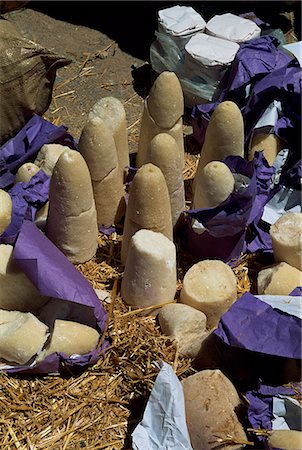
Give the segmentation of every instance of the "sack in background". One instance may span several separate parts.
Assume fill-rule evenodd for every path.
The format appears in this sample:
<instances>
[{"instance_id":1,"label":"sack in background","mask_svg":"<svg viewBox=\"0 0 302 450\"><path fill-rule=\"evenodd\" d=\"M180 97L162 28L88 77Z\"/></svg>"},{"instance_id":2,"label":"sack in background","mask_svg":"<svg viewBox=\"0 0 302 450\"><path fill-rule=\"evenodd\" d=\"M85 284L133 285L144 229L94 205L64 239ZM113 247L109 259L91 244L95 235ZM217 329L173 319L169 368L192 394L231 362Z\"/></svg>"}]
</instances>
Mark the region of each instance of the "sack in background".
<instances>
[{"instance_id":1,"label":"sack in background","mask_svg":"<svg viewBox=\"0 0 302 450\"><path fill-rule=\"evenodd\" d=\"M0 96L1 100L0 105L0 145L17 133L34 114L43 115L48 108L51 102L52 92L56 74L56 70L71 63L71 60L59 56L34 42L22 37L11 23L7 20L0 18Z\"/></svg>"}]
</instances>

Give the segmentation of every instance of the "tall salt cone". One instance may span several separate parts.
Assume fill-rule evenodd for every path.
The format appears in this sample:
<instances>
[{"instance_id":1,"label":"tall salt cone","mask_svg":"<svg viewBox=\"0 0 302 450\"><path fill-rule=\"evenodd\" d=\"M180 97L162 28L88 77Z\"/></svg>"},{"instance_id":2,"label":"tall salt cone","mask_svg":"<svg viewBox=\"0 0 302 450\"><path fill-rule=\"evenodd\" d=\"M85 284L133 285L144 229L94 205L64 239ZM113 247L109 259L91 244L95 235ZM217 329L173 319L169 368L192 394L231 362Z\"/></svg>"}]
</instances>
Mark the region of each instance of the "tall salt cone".
<instances>
[{"instance_id":1,"label":"tall salt cone","mask_svg":"<svg viewBox=\"0 0 302 450\"><path fill-rule=\"evenodd\" d=\"M185 196L183 176L182 160L180 156L177 143L173 137L166 133L160 133L153 138L150 144L149 156L148 161L160 168L165 178L167 185L171 204L172 224L173 228L175 226L182 212L185 208Z\"/></svg>"},{"instance_id":2,"label":"tall salt cone","mask_svg":"<svg viewBox=\"0 0 302 450\"><path fill-rule=\"evenodd\" d=\"M169 195L167 185L164 176L159 168L150 163L142 166L137 172L132 183L125 217L123 237L121 251L121 260L125 266L129 244L131 238L139 229L148 229L162 234L171 240L173 238L171 210Z\"/></svg>"},{"instance_id":3,"label":"tall salt cone","mask_svg":"<svg viewBox=\"0 0 302 450\"><path fill-rule=\"evenodd\" d=\"M95 205L90 175L87 165L84 159L80 153L72 150L63 151L56 164L50 181L49 204L49 208L46 227L46 234L51 241L61 250L72 263L82 263L92 258L95 254L97 249L98 243L97 239L98 231Z\"/></svg>"},{"instance_id":4,"label":"tall salt cone","mask_svg":"<svg viewBox=\"0 0 302 450\"><path fill-rule=\"evenodd\" d=\"M119 164L120 168L124 170L130 163L129 159L128 136L125 108L119 99L112 97L105 97L100 100L93 106L88 115L88 120L97 117L103 120L112 133L115 142Z\"/></svg>"},{"instance_id":5,"label":"tall salt cone","mask_svg":"<svg viewBox=\"0 0 302 450\"><path fill-rule=\"evenodd\" d=\"M260 133L254 135L251 141L249 151L249 160L252 160L256 151L262 151L269 165L272 166L274 161L282 147L282 143L281 139L277 136L273 134L268 134Z\"/></svg>"},{"instance_id":6,"label":"tall salt cone","mask_svg":"<svg viewBox=\"0 0 302 450\"><path fill-rule=\"evenodd\" d=\"M217 106L212 115L206 131L204 143L203 145L195 179L198 179L203 168L210 162L216 160L221 161L226 157L230 155L244 157L244 129L243 118L240 110L234 102L230 101L224 101ZM194 187L196 182L194 181Z\"/></svg>"},{"instance_id":7,"label":"tall salt cone","mask_svg":"<svg viewBox=\"0 0 302 450\"><path fill-rule=\"evenodd\" d=\"M225 163L218 161L213 161L209 163L197 174L194 188L193 203L192 205L193 209L206 208L211 208L217 206L227 199L234 189L235 181L231 171Z\"/></svg>"},{"instance_id":8,"label":"tall salt cone","mask_svg":"<svg viewBox=\"0 0 302 450\"><path fill-rule=\"evenodd\" d=\"M0 236L2 235L11 222L12 216L12 200L9 194L5 191L1 189L0 190Z\"/></svg>"},{"instance_id":9,"label":"tall salt cone","mask_svg":"<svg viewBox=\"0 0 302 450\"><path fill-rule=\"evenodd\" d=\"M182 89L178 79L175 73L166 71L161 73L155 81L145 102L144 106L136 164L139 167L147 162L147 156L148 148L153 137L159 133L164 132L170 134L176 141L178 145L183 168L184 162L184 151L183 126L182 118L184 111L184 102Z\"/></svg>"},{"instance_id":10,"label":"tall salt cone","mask_svg":"<svg viewBox=\"0 0 302 450\"><path fill-rule=\"evenodd\" d=\"M127 305L140 308L156 305L166 302L173 302L176 290L176 251L174 243L164 235L150 230L142 229L134 234L131 239L123 278L121 288L121 292L123 299Z\"/></svg>"},{"instance_id":11,"label":"tall salt cone","mask_svg":"<svg viewBox=\"0 0 302 450\"><path fill-rule=\"evenodd\" d=\"M123 173L120 169L115 142L111 131L104 121L97 116L87 121L82 132L79 143L79 151L83 156L89 168L92 181L93 190L97 213L97 220L99 226L109 227L118 220L120 204L124 194L123 179Z\"/></svg>"}]
</instances>

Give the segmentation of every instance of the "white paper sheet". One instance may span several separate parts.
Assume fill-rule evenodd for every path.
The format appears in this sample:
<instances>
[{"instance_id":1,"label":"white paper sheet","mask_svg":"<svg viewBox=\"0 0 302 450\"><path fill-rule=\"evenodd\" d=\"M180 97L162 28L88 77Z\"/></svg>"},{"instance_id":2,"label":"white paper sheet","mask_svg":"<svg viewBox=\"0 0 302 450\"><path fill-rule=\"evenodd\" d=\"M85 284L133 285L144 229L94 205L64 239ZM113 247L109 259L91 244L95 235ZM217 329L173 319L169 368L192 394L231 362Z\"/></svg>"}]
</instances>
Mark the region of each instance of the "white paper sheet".
<instances>
[{"instance_id":1,"label":"white paper sheet","mask_svg":"<svg viewBox=\"0 0 302 450\"><path fill-rule=\"evenodd\" d=\"M161 369L157 377L149 398L142 420L132 434L132 444L133 450L192 450L191 446L185 418L185 411L183 391L181 384L170 365L162 361L160 364Z\"/></svg>"},{"instance_id":2,"label":"white paper sheet","mask_svg":"<svg viewBox=\"0 0 302 450\"><path fill-rule=\"evenodd\" d=\"M206 25L206 23L200 14L197 13L192 7L182 6L177 5L172 7L161 10L158 13L158 19L159 31L162 31L172 35L173 36L185 36L197 32L203 31Z\"/></svg>"},{"instance_id":3,"label":"white paper sheet","mask_svg":"<svg viewBox=\"0 0 302 450\"><path fill-rule=\"evenodd\" d=\"M277 397L273 397L273 414L274 418L272 421L272 429L277 430L281 429L302 431L302 409L298 401L289 397L281 395Z\"/></svg>"},{"instance_id":4,"label":"white paper sheet","mask_svg":"<svg viewBox=\"0 0 302 450\"><path fill-rule=\"evenodd\" d=\"M283 45L282 47L291 53L296 57L299 62L300 66L302 66L302 41L299 41L297 42Z\"/></svg>"},{"instance_id":5,"label":"white paper sheet","mask_svg":"<svg viewBox=\"0 0 302 450\"><path fill-rule=\"evenodd\" d=\"M259 299L270 305L273 309L278 309L291 315L302 319L302 296L292 296L270 295L254 295Z\"/></svg>"},{"instance_id":6,"label":"white paper sheet","mask_svg":"<svg viewBox=\"0 0 302 450\"><path fill-rule=\"evenodd\" d=\"M230 13L224 13L226 14L218 15L214 16L206 25L206 33L220 38L229 40L235 42L244 42L256 38L260 36L261 30L254 22L248 19L243 18Z\"/></svg>"}]
</instances>

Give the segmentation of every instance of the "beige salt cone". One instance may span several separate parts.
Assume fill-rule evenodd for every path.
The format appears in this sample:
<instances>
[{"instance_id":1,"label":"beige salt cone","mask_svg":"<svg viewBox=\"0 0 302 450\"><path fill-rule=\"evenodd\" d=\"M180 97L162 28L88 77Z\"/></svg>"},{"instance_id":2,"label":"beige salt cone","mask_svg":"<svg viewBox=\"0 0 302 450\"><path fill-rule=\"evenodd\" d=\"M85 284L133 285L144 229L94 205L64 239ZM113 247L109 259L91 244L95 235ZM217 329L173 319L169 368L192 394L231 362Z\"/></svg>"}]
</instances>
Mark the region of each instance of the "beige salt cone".
<instances>
[{"instance_id":1,"label":"beige salt cone","mask_svg":"<svg viewBox=\"0 0 302 450\"><path fill-rule=\"evenodd\" d=\"M40 170L40 167L32 163L24 163L18 170L16 174L15 180L15 184L19 182L25 182L25 183L29 182L34 175Z\"/></svg>"},{"instance_id":2,"label":"beige salt cone","mask_svg":"<svg viewBox=\"0 0 302 450\"><path fill-rule=\"evenodd\" d=\"M11 222L12 214L12 200L9 194L5 191L1 189L0 190L0 236L2 235Z\"/></svg>"},{"instance_id":3,"label":"beige salt cone","mask_svg":"<svg viewBox=\"0 0 302 450\"><path fill-rule=\"evenodd\" d=\"M171 207L167 185L163 174L159 168L150 163L142 166L137 172L134 178L131 186L124 224L124 229L121 252L121 260L124 265L126 262L128 248L131 237L139 230L143 228L161 233L171 240L173 237L171 211Z\"/></svg>"},{"instance_id":4,"label":"beige salt cone","mask_svg":"<svg viewBox=\"0 0 302 450\"><path fill-rule=\"evenodd\" d=\"M50 183L49 202L49 208L46 227L46 234L51 241L63 252L72 263L79 263L84 262L90 259L95 255L98 244L97 238L98 234L95 205L90 174L84 159L80 153L71 149L62 153L58 160L53 172Z\"/></svg>"},{"instance_id":5,"label":"beige salt cone","mask_svg":"<svg viewBox=\"0 0 302 450\"><path fill-rule=\"evenodd\" d=\"M69 147L58 144L44 144L38 153L34 163L48 175L51 176L56 163L59 158L64 151L69 150Z\"/></svg>"},{"instance_id":6,"label":"beige salt cone","mask_svg":"<svg viewBox=\"0 0 302 450\"><path fill-rule=\"evenodd\" d=\"M277 265L273 267L261 270L258 274L257 280L258 290L258 294L273 295L288 295L297 287L302 286L302 272L296 268L291 266L284 262L282 262Z\"/></svg>"},{"instance_id":7,"label":"beige salt cone","mask_svg":"<svg viewBox=\"0 0 302 450\"><path fill-rule=\"evenodd\" d=\"M273 251L274 257L276 262L285 262L290 265L297 268L298 270L302 270L302 213L295 213L291 212L283 215L270 227L270 234L272 241Z\"/></svg>"},{"instance_id":8,"label":"beige salt cone","mask_svg":"<svg viewBox=\"0 0 302 450\"><path fill-rule=\"evenodd\" d=\"M82 132L79 143L79 149L85 160L89 168L91 176L96 207L98 224L100 226L109 227L118 221L120 207L124 193L123 178L123 173L119 166L115 142L111 131L104 121L98 117L96 117L88 120Z\"/></svg>"},{"instance_id":9,"label":"beige salt cone","mask_svg":"<svg viewBox=\"0 0 302 450\"><path fill-rule=\"evenodd\" d=\"M249 160L252 160L256 151L262 151L269 165L272 166L274 161L282 147L282 142L279 137L273 134L256 133L253 137L250 145L249 154Z\"/></svg>"}]
</instances>

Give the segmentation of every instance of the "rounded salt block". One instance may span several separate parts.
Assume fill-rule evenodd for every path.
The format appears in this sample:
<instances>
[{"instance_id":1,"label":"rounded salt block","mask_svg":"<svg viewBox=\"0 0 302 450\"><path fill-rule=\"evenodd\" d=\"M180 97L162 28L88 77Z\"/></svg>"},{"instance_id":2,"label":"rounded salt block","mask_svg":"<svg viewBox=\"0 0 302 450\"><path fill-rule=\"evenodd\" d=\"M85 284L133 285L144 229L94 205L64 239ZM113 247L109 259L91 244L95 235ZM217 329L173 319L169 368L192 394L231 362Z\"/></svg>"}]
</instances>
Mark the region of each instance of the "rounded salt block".
<instances>
[{"instance_id":1,"label":"rounded salt block","mask_svg":"<svg viewBox=\"0 0 302 450\"><path fill-rule=\"evenodd\" d=\"M293 430L281 429L272 431L269 437L267 442L270 449L275 449L277 448L281 450L298 450L302 448L302 431Z\"/></svg>"},{"instance_id":2,"label":"rounded salt block","mask_svg":"<svg viewBox=\"0 0 302 450\"><path fill-rule=\"evenodd\" d=\"M257 282L258 288L258 294L273 295L288 295L297 287L302 285L302 272L296 268L291 266L285 262L281 262L281 263L273 267L261 270L258 274Z\"/></svg>"},{"instance_id":3,"label":"rounded salt block","mask_svg":"<svg viewBox=\"0 0 302 450\"><path fill-rule=\"evenodd\" d=\"M16 311L12 311L0 310L0 359L2 358L9 362L16 363L22 365L27 363L35 355L42 350L43 345L46 342L48 329L46 325L37 319L33 314Z\"/></svg>"},{"instance_id":4,"label":"rounded salt block","mask_svg":"<svg viewBox=\"0 0 302 450\"><path fill-rule=\"evenodd\" d=\"M184 101L182 89L178 78L174 72L163 71L154 82L151 88L147 101L149 113L157 125L163 129L168 129L172 128L184 113Z\"/></svg>"},{"instance_id":5,"label":"rounded salt block","mask_svg":"<svg viewBox=\"0 0 302 450\"><path fill-rule=\"evenodd\" d=\"M167 185L163 174L160 169L153 164L149 163L142 166L137 172L131 185L125 218L121 252L121 260L124 265L126 262L128 248L131 237L140 229L148 229L162 234L171 240L173 239L173 235L170 200Z\"/></svg>"},{"instance_id":6,"label":"rounded salt block","mask_svg":"<svg viewBox=\"0 0 302 450\"><path fill-rule=\"evenodd\" d=\"M38 153L34 163L48 175L51 176L56 163L61 155L64 151L69 150L69 147L58 144L44 144Z\"/></svg>"},{"instance_id":7,"label":"rounded salt block","mask_svg":"<svg viewBox=\"0 0 302 450\"><path fill-rule=\"evenodd\" d=\"M199 174L202 170L209 162L217 160L221 161L226 157L230 155L244 157L244 127L243 118L240 110L234 102L230 101L224 101L217 106L212 114L207 128L199 162L198 165L196 179L199 179Z\"/></svg>"},{"instance_id":8,"label":"rounded salt block","mask_svg":"<svg viewBox=\"0 0 302 450\"><path fill-rule=\"evenodd\" d=\"M44 358L49 355L56 352L63 353L69 357L74 354L82 355L87 353L96 348L100 335L94 328L72 321L56 319L54 324L54 328L51 337L50 343L45 349L42 356Z\"/></svg>"},{"instance_id":9,"label":"rounded salt block","mask_svg":"<svg viewBox=\"0 0 302 450\"><path fill-rule=\"evenodd\" d=\"M152 139L150 144L149 157L149 162L150 162L160 168L165 178L167 185L171 204L172 224L174 228L182 212L185 208L185 194L183 176L183 164L177 143L173 137L166 133L160 133Z\"/></svg>"},{"instance_id":10,"label":"rounded salt block","mask_svg":"<svg viewBox=\"0 0 302 450\"><path fill-rule=\"evenodd\" d=\"M217 206L226 200L233 191L234 190L235 182L233 174L225 163L218 161L212 161L205 166L197 175L194 187L193 206L194 209L205 208L211 208Z\"/></svg>"},{"instance_id":11,"label":"rounded salt block","mask_svg":"<svg viewBox=\"0 0 302 450\"><path fill-rule=\"evenodd\" d=\"M13 246L6 244L0 244L0 308L11 311L14 310L29 312L33 312L37 310L47 302L48 298L41 296L36 288L26 276L15 264L12 259L13 251Z\"/></svg>"},{"instance_id":12,"label":"rounded salt block","mask_svg":"<svg viewBox=\"0 0 302 450\"><path fill-rule=\"evenodd\" d=\"M0 236L1 236L9 225L10 225L12 216L12 200L9 194L5 191L1 189L0 190Z\"/></svg>"},{"instance_id":13,"label":"rounded salt block","mask_svg":"<svg viewBox=\"0 0 302 450\"><path fill-rule=\"evenodd\" d=\"M58 160L53 172L50 183L49 200L49 208L46 227L46 235L66 256L73 264L84 262L90 259L95 255L98 245L98 231L95 204L94 200L91 180L89 170L80 152L69 150L62 153Z\"/></svg>"},{"instance_id":14,"label":"rounded salt block","mask_svg":"<svg viewBox=\"0 0 302 450\"><path fill-rule=\"evenodd\" d=\"M15 183L21 182L25 182L25 183L29 182L34 175L40 170L40 167L32 163L24 163L18 170L16 174L15 181Z\"/></svg>"},{"instance_id":15,"label":"rounded salt block","mask_svg":"<svg viewBox=\"0 0 302 450\"><path fill-rule=\"evenodd\" d=\"M282 142L279 137L273 134L268 134L258 133L253 136L250 146L249 155L249 159L252 160L256 151L262 151L269 165L272 166L277 155L282 148Z\"/></svg>"},{"instance_id":16,"label":"rounded salt block","mask_svg":"<svg viewBox=\"0 0 302 450\"><path fill-rule=\"evenodd\" d=\"M227 311L237 298L237 285L236 278L231 268L226 264L218 260L205 260L193 265L186 273L183 281L183 285L180 296L180 301L203 312L207 317L207 327L210 329L217 326L221 316Z\"/></svg>"},{"instance_id":17,"label":"rounded salt block","mask_svg":"<svg viewBox=\"0 0 302 450\"><path fill-rule=\"evenodd\" d=\"M142 229L134 234L130 242L127 260L121 287L121 291L122 297L127 305L139 308L151 306L167 302L173 302L176 290L176 251L174 243L162 234L150 230Z\"/></svg>"},{"instance_id":18,"label":"rounded salt block","mask_svg":"<svg viewBox=\"0 0 302 450\"><path fill-rule=\"evenodd\" d=\"M88 115L88 120L97 117L101 118L111 131L115 142L119 164L122 169L129 165L130 161L129 160L128 137L127 125L125 109L121 101L114 97L105 97L94 104Z\"/></svg>"},{"instance_id":19,"label":"rounded salt block","mask_svg":"<svg viewBox=\"0 0 302 450\"><path fill-rule=\"evenodd\" d=\"M302 271L302 213L295 213L291 212L283 215L270 227L270 234L272 241L273 251L274 257L276 262L285 262L294 267Z\"/></svg>"}]
</instances>

